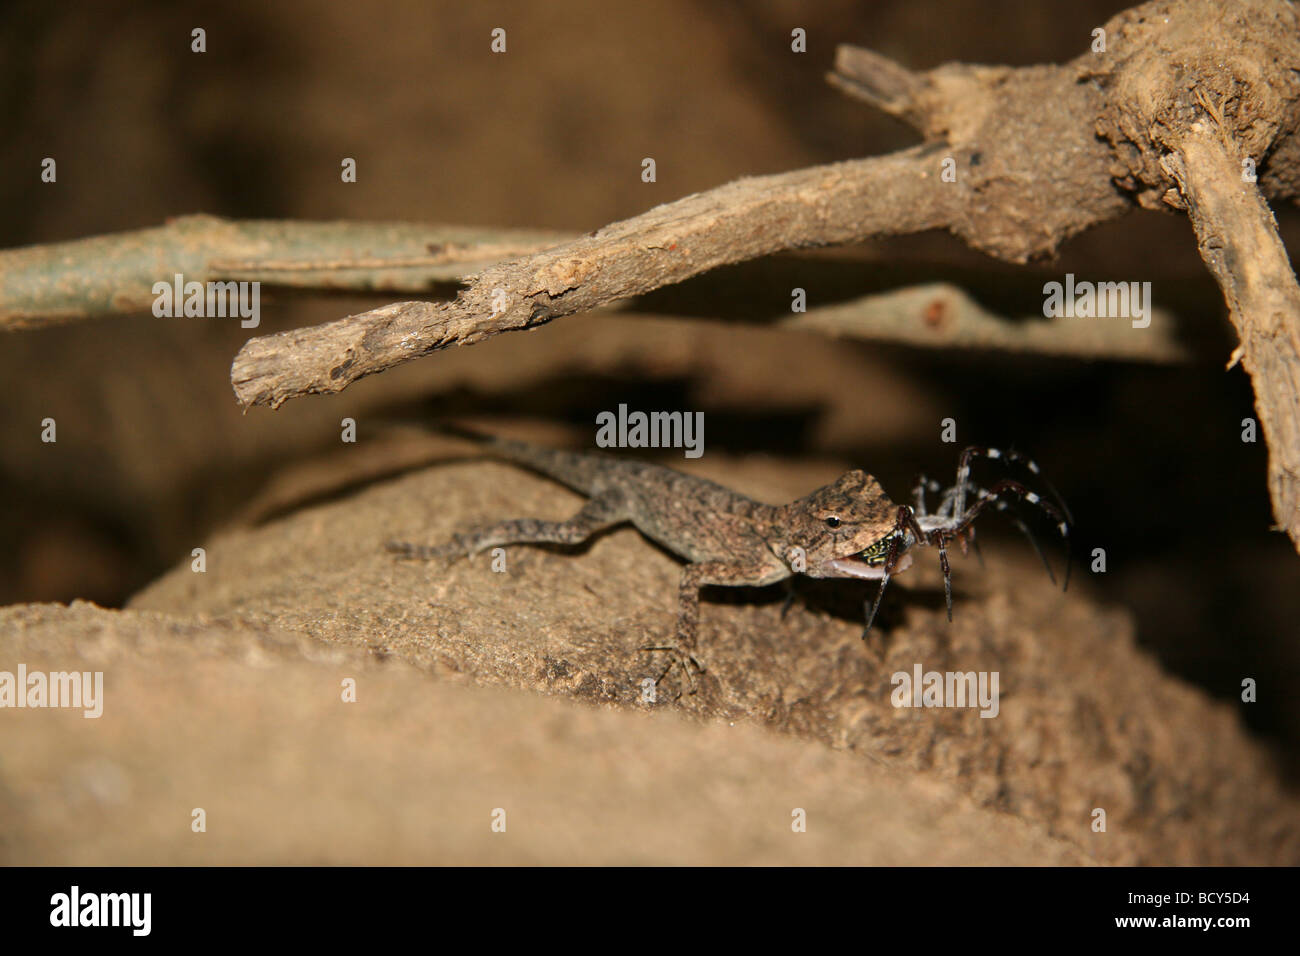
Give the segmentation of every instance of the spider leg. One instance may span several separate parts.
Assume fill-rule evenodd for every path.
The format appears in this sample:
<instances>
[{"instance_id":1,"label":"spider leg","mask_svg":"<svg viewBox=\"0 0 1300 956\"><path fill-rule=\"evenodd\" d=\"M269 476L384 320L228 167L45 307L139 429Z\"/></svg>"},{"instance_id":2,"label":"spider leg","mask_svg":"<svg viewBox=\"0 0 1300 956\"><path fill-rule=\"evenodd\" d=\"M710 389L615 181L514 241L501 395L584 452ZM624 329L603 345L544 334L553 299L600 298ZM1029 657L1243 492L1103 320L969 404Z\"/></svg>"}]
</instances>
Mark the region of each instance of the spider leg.
<instances>
[{"instance_id":1,"label":"spider leg","mask_svg":"<svg viewBox=\"0 0 1300 956\"><path fill-rule=\"evenodd\" d=\"M1048 491L1057 507L1063 514L1069 525L1074 523L1073 517L1064 500L1055 487L1042 472L1036 461L1013 450L1001 452L1002 457L1011 462L1021 464L1039 480ZM997 449L989 449L991 453Z\"/></svg>"},{"instance_id":2,"label":"spider leg","mask_svg":"<svg viewBox=\"0 0 1300 956\"><path fill-rule=\"evenodd\" d=\"M918 477L918 482L913 491L913 496L915 503L915 514L924 517L929 516L925 498L926 493L938 493L943 491L943 487L939 482L924 475Z\"/></svg>"},{"instance_id":3,"label":"spider leg","mask_svg":"<svg viewBox=\"0 0 1300 956\"><path fill-rule=\"evenodd\" d=\"M1046 570L1052 583L1056 585L1056 579L1052 568L1046 554L1026 522L1003 500L996 500L997 511L1007 514L1015 525L1027 538ZM1067 567L1068 565L1068 552L1067 554Z\"/></svg>"},{"instance_id":4,"label":"spider leg","mask_svg":"<svg viewBox=\"0 0 1300 956\"><path fill-rule=\"evenodd\" d=\"M952 530L957 532L966 530L986 507L997 502L1002 494L1010 493L1042 509L1057 522L1058 530L1062 536L1068 538L1068 522L1064 514L1055 506L1017 481L1010 479L1003 479L992 485L989 489L980 491L979 499L963 513Z\"/></svg>"},{"instance_id":5,"label":"spider leg","mask_svg":"<svg viewBox=\"0 0 1300 956\"><path fill-rule=\"evenodd\" d=\"M794 579L793 576L786 579L785 587L786 593L780 612L780 618L784 620L795 599Z\"/></svg>"},{"instance_id":6,"label":"spider leg","mask_svg":"<svg viewBox=\"0 0 1300 956\"><path fill-rule=\"evenodd\" d=\"M868 638L875 618L880 606L886 586L895 569L903 548L899 547L902 537L896 532L905 531L911 532L918 542L926 541L927 537L917 524L912 509L906 506L900 506L895 526L895 533L891 538L881 582L874 601L868 607L864 601L864 611L866 615L866 621L862 637L864 641Z\"/></svg>"},{"instance_id":7,"label":"spider leg","mask_svg":"<svg viewBox=\"0 0 1300 956\"><path fill-rule=\"evenodd\" d=\"M866 641L870 633L875 618L881 603L886 586L890 578L890 572L886 571L882 578L874 601L864 601L864 611L866 618L862 639Z\"/></svg>"},{"instance_id":8,"label":"spider leg","mask_svg":"<svg viewBox=\"0 0 1300 956\"><path fill-rule=\"evenodd\" d=\"M1027 538L1046 570L1052 583L1056 584L1056 578L1047 556L1026 522L1010 505L1007 501L990 495L988 491L969 481L969 488L981 498L992 497L996 499L993 503L998 511L1006 514L1015 525ZM1066 562L1066 576L1064 589L1068 587L1072 555L1067 547ZM1037 473L1037 466L1032 460L1016 455L1017 459L1025 462L1026 466ZM1024 497L1032 503L1045 507L1047 502L1035 501L1031 493L1026 492ZM1010 457L1015 453L1004 453L994 449L986 450ZM1068 512L1065 513L1066 522L1070 521ZM973 540L974 528L969 528Z\"/></svg>"},{"instance_id":9,"label":"spider leg","mask_svg":"<svg viewBox=\"0 0 1300 956\"><path fill-rule=\"evenodd\" d=\"M953 530L954 534L967 530L982 511L991 504L996 504L1003 493L1015 494L1022 499L1041 508L1057 522L1057 529L1063 540L1067 553L1067 564L1066 587L1068 587L1070 560L1069 535L1069 524L1064 514L1053 505L1014 480L1004 479L994 484L990 489L980 492L980 498L963 514ZM1029 539L1034 540L1031 534Z\"/></svg>"},{"instance_id":10,"label":"spider leg","mask_svg":"<svg viewBox=\"0 0 1300 956\"><path fill-rule=\"evenodd\" d=\"M952 622L952 596L951 571L946 551L946 537L943 531L937 531L934 536L938 547L940 563L944 579L944 585L948 622Z\"/></svg>"},{"instance_id":11,"label":"spider leg","mask_svg":"<svg viewBox=\"0 0 1300 956\"><path fill-rule=\"evenodd\" d=\"M1058 510L1064 515L1067 522L1073 525L1074 519L1063 499L1053 484L1046 478L1035 460L1014 450L1003 450L991 447L969 446L963 450L959 460L958 484L969 478L970 461L974 456L992 460L1001 460L1008 463L1020 465L1042 482L1050 494ZM961 514L962 508L956 513Z\"/></svg>"},{"instance_id":12,"label":"spider leg","mask_svg":"<svg viewBox=\"0 0 1300 956\"><path fill-rule=\"evenodd\" d=\"M969 481L970 467L970 460L976 454L985 450L975 446L968 446L960 453L955 485L951 489L954 496L954 508L953 515L958 518L965 513L965 506L966 492Z\"/></svg>"}]
</instances>

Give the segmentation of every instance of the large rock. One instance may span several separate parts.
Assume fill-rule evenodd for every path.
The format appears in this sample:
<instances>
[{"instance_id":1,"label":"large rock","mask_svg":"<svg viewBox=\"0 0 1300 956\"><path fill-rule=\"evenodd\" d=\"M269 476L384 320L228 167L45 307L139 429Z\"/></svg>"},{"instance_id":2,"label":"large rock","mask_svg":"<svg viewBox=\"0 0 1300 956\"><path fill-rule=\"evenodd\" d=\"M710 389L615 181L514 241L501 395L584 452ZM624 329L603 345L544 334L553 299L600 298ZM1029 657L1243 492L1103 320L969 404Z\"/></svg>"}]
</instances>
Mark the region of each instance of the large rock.
<instances>
[{"instance_id":1,"label":"large rock","mask_svg":"<svg viewBox=\"0 0 1300 956\"><path fill-rule=\"evenodd\" d=\"M650 709L699 717L702 723L676 727L683 740L708 739L722 720L779 730L813 754L836 750L871 774L883 767L965 795L981 807L1037 826L1088 858L1114 863L1294 863L1299 859L1296 803L1283 793L1270 757L1247 737L1232 709L1166 675L1137 647L1128 615L1098 605L1093 582L1079 579L1068 595L1054 590L1026 548L986 549L985 568L958 558L956 620L946 624L932 553L889 595L886 628L872 647L861 643L860 606L868 591L853 583L825 582L807 588L783 620L780 589L706 592L700 637L708 673L697 693L643 703L644 681L658 673L658 659L637 649L671 635L678 564L631 529L614 531L575 553L517 546L506 550L506 573L493 573L488 555L448 566L395 561L380 546L392 537L440 542L456 527L510 516L565 517L582 499L544 480L495 462L455 461L428 468L258 527L231 532L209 544L206 574L179 567L136 598L131 606L259 634L276 631L414 666L433 695L449 680L497 685L604 706L570 719L613 727L645 727L614 711ZM999 672L1000 713L988 720L969 709L895 709L891 674L923 670ZM783 471L770 463L730 463L708 456L710 476L769 499L795 496L836 473L836 466ZM539 701L469 695L484 710L541 707ZM772 782L801 807L799 773L776 770ZM707 794L716 783L706 759L687 793ZM310 744L285 732L282 745L310 761ZM972 831L967 860L976 861L983 845ZM1096 808L1105 810L1106 832L1093 832ZM618 757L591 750L593 767ZM492 721L507 737L526 733ZM758 733L752 747L774 745ZM675 858L664 846L652 858Z\"/></svg>"}]
</instances>

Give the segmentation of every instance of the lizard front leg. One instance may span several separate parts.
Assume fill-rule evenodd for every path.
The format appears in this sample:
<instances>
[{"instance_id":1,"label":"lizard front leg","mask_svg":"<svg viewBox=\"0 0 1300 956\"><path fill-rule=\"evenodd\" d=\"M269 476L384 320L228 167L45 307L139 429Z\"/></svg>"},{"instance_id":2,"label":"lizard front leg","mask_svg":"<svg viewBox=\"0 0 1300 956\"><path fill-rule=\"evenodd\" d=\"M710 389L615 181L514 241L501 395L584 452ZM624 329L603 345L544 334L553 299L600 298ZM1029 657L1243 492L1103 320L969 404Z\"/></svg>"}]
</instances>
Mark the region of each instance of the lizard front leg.
<instances>
[{"instance_id":1,"label":"lizard front leg","mask_svg":"<svg viewBox=\"0 0 1300 956\"><path fill-rule=\"evenodd\" d=\"M403 542L387 542L387 550L405 557L424 559L447 559L466 555L471 557L486 549L505 544L536 543L579 544L601 530L628 520L622 497L613 491L591 498L575 516L564 522L550 522L533 519L517 519L458 533L447 544L430 546Z\"/></svg>"},{"instance_id":2,"label":"lizard front leg","mask_svg":"<svg viewBox=\"0 0 1300 956\"><path fill-rule=\"evenodd\" d=\"M703 587L711 585L738 586L762 586L774 583L790 576L790 571L785 566L766 558L758 563L739 565L721 561L694 563L683 568L679 584L678 613L676 627L676 644L672 646L647 647L642 650L667 651L670 655L669 665L656 681L661 681L674 666L680 666L694 692L694 672L703 673L705 669L696 656L700 593Z\"/></svg>"}]
</instances>

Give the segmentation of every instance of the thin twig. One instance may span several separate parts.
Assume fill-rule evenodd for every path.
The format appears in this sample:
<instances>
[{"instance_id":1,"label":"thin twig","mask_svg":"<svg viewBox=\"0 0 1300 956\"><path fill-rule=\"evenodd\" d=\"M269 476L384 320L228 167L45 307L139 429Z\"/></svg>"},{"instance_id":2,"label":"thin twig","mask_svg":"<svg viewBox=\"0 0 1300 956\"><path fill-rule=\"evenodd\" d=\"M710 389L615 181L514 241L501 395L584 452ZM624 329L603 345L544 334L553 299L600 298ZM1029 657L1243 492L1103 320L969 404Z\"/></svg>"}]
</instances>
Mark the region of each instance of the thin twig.
<instances>
[{"instance_id":1,"label":"thin twig","mask_svg":"<svg viewBox=\"0 0 1300 956\"><path fill-rule=\"evenodd\" d=\"M564 238L558 234L533 231L476 229L397 223L237 221L199 215L175 218L161 227L0 252L0 331L32 328L81 318L149 309L156 298L153 285L181 273L186 281L255 281L289 287L419 293L509 256L515 256L549 246Z\"/></svg>"}]
</instances>

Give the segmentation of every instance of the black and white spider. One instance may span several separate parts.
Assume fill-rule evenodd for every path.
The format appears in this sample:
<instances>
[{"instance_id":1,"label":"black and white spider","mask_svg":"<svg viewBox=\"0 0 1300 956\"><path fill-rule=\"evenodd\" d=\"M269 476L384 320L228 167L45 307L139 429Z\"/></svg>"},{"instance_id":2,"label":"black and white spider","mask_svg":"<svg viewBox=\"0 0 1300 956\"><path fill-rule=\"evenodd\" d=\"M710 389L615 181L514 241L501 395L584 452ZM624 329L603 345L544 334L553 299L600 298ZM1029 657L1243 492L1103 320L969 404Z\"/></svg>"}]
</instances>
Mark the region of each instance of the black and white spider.
<instances>
[{"instance_id":1,"label":"black and white spider","mask_svg":"<svg viewBox=\"0 0 1300 956\"><path fill-rule=\"evenodd\" d=\"M974 521L989 506L1008 514L1016 525L1029 539L1055 584L1055 577L1050 564L1024 520L1010 506L1008 497L1035 505L1052 519L1064 542L1067 555L1065 585L1068 589L1070 567L1069 532L1072 521L1069 511L1052 486L1042 478L1039 466L1032 460L1016 452L970 445L960 455L955 484L945 490L939 482L922 477L914 490L914 506L900 505L894 530L857 555L872 567L881 569L879 590L866 611L865 639L869 634L890 576L910 566L910 558L903 560L910 550L917 546L937 546L944 583L948 620L952 619L951 570L947 554L947 544L957 540L965 554L969 543L974 541ZM1041 480L1056 503L1050 502L1018 481L1005 477L985 489L970 479L971 460L977 457L1018 465ZM926 494L940 494L938 507L932 512L927 509Z\"/></svg>"}]
</instances>

